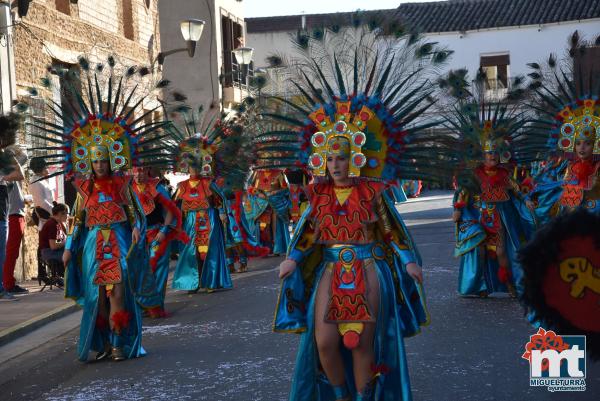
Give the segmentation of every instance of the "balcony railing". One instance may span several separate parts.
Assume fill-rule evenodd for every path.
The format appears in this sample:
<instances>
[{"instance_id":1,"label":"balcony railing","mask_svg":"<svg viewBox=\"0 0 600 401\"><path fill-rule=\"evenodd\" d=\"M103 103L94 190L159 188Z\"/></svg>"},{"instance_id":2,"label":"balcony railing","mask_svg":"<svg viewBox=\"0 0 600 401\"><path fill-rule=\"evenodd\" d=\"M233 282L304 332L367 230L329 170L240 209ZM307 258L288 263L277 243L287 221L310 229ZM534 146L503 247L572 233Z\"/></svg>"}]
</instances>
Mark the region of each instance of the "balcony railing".
<instances>
[{"instance_id":1,"label":"balcony railing","mask_svg":"<svg viewBox=\"0 0 600 401\"><path fill-rule=\"evenodd\" d=\"M232 57L233 60L224 66L223 91L223 97L222 102L224 108L230 108L239 103L250 94L251 88L251 79L254 75L253 65L251 64L244 68L235 61L234 57Z\"/></svg>"},{"instance_id":2,"label":"balcony railing","mask_svg":"<svg viewBox=\"0 0 600 401\"><path fill-rule=\"evenodd\" d=\"M487 79L485 86L485 100L490 101L499 101L505 98L509 90L510 84L510 80L507 80L508 85L505 85L502 80L496 79Z\"/></svg>"},{"instance_id":3,"label":"balcony railing","mask_svg":"<svg viewBox=\"0 0 600 401\"><path fill-rule=\"evenodd\" d=\"M253 64L248 65L247 68L243 68L234 60L232 60L229 65L224 65L224 78L223 87L234 87L245 90L249 90L248 83L250 78L254 76Z\"/></svg>"}]
</instances>

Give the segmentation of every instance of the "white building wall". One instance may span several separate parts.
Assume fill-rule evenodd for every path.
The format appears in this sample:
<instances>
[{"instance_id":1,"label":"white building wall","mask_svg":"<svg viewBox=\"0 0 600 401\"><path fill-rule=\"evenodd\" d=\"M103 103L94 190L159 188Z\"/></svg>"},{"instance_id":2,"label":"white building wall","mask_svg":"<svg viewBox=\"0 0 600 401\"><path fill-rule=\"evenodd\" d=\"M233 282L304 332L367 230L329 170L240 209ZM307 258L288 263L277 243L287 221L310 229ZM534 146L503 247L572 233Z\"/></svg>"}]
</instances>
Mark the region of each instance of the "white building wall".
<instances>
[{"instance_id":1,"label":"white building wall","mask_svg":"<svg viewBox=\"0 0 600 401\"><path fill-rule=\"evenodd\" d=\"M479 31L445 33L435 34L429 32L426 36L428 40L436 41L454 51L448 65L448 69L468 68L471 77L480 65L480 57L486 55L509 54L510 58L509 77L524 75L532 71L527 67L528 63L545 61L552 52L560 57L564 56L568 45L568 38L577 29L582 37L592 41L600 32L600 20L576 21L537 26L497 28Z\"/></svg>"},{"instance_id":2,"label":"white building wall","mask_svg":"<svg viewBox=\"0 0 600 401\"><path fill-rule=\"evenodd\" d=\"M254 62L255 68L260 68L268 66L266 59L269 56L273 54L288 55L293 55L295 50L291 41L290 35L296 33L293 31L276 31L278 32L255 33L248 33L246 46L254 48Z\"/></svg>"},{"instance_id":3,"label":"white building wall","mask_svg":"<svg viewBox=\"0 0 600 401\"><path fill-rule=\"evenodd\" d=\"M600 19L590 20L566 22L537 26L497 28L477 31L442 33L429 33L425 35L427 40L439 42L439 46L444 46L455 51L448 64L448 69L456 69L466 67L472 76L480 65L480 57L485 55L510 54L509 76L513 77L517 75L529 73L528 63L546 60L549 54L553 52L561 57L567 48L568 37L576 30L586 39L593 40L600 32ZM272 54L280 54L291 55L295 52L289 36L294 31L280 31L263 33L249 33L247 45L255 48L255 67L267 67L266 57Z\"/></svg>"}]
</instances>

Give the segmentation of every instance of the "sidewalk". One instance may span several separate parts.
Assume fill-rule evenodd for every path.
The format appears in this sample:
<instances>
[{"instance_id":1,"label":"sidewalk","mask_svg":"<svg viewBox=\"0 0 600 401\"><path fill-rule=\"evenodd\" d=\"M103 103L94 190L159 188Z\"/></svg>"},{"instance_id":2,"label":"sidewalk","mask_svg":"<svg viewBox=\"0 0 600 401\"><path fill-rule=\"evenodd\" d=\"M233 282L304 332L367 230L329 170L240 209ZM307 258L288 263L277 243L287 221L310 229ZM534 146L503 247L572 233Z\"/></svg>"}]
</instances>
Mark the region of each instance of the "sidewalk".
<instances>
[{"instance_id":1,"label":"sidewalk","mask_svg":"<svg viewBox=\"0 0 600 401\"><path fill-rule=\"evenodd\" d=\"M0 302L0 346L16 339L50 322L75 311L80 308L72 300L64 298L64 292L61 288L54 287L50 290L49 285L40 293L41 286L38 285L37 281L29 281L19 284L23 287L29 289L29 293L23 294L15 295L18 301L8 302L9 301Z\"/></svg>"},{"instance_id":2,"label":"sidewalk","mask_svg":"<svg viewBox=\"0 0 600 401\"><path fill-rule=\"evenodd\" d=\"M74 301L64 298L64 290L54 286L51 291L49 285L40 293L41 286L35 280L18 284L28 289L29 293L16 296L18 301L8 301L0 302L0 348L5 345L26 335L52 322L81 309ZM261 274L272 267L273 261L277 258L268 258L260 259L252 258L249 265L250 271L245 273L232 275L232 280L235 281L241 278L251 277L257 274ZM167 287L167 297L169 301L176 294L182 294L186 292L171 290L171 283L175 262L172 260Z\"/></svg>"}]
</instances>

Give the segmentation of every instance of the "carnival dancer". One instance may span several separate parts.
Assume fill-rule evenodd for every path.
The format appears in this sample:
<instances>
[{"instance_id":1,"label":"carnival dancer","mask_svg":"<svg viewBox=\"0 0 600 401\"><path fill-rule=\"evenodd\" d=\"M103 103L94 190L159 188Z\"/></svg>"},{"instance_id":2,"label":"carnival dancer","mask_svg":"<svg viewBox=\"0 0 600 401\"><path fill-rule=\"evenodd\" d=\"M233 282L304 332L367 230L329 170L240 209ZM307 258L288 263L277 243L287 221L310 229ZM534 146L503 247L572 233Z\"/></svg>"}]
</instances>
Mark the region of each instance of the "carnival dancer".
<instances>
[{"instance_id":1,"label":"carnival dancer","mask_svg":"<svg viewBox=\"0 0 600 401\"><path fill-rule=\"evenodd\" d=\"M410 198L417 198L420 194L422 190L422 182L419 180L402 180L402 186L407 197Z\"/></svg>"},{"instance_id":2,"label":"carnival dancer","mask_svg":"<svg viewBox=\"0 0 600 401\"><path fill-rule=\"evenodd\" d=\"M303 95L292 101L276 97L279 101L290 104L298 114L267 114L292 125L287 133L277 132L263 134L256 169L263 165L284 168L311 167L314 180L305 190L310 203L297 225L285 260L280 266L280 276L284 279L277 304L274 331L302 333L289 400L410 400L411 393L403 338L420 332L420 326L428 322L423 291L419 254L391 199L386 192L386 182L406 175L417 178L417 166L423 166L422 174L431 178L439 171L449 171L438 165L435 146L430 147L431 162L425 164L423 144L419 142L427 123L414 121L431 105L426 95L431 89L424 76L433 59L440 61L448 55L431 44L426 54L419 54L420 42L411 42L403 51L395 52L383 47L387 41L376 31L359 28L350 32L328 33L324 42L307 38L306 53L298 65L290 66L290 79ZM421 70L410 69L411 61L418 61ZM406 60L395 59L393 54L405 54ZM299 138L297 150L289 145ZM343 48L348 54L335 54ZM278 140L282 150L277 151Z\"/></svg>"},{"instance_id":3,"label":"carnival dancer","mask_svg":"<svg viewBox=\"0 0 600 401\"><path fill-rule=\"evenodd\" d=\"M530 86L535 92L534 102L530 106L537 114L534 127L540 135L547 139L546 152L551 156L546 167L535 179L535 186L528 196L528 206L536 215L541 225L562 213L584 208L595 214L600 214L600 101L597 97L600 93L600 76L596 73L591 72L588 80L582 78L586 73L580 65L571 78L566 72L568 67L559 65L552 54L548 60L546 68L535 62L529 65L535 70L529 75L534 79ZM583 50L576 31L571 37L572 53L577 54Z\"/></svg>"},{"instance_id":4,"label":"carnival dancer","mask_svg":"<svg viewBox=\"0 0 600 401\"><path fill-rule=\"evenodd\" d=\"M441 81L441 86L453 96L451 110L445 117L446 125L459 139L458 151L461 155L462 163L457 171L458 187L453 200L454 211L453 219L456 223L456 241L455 256L460 256L460 268L458 290L460 295L486 297L493 292L508 292L514 297L521 288L522 273L517 257L517 251L529 239L534 227L533 218L525 206L518 183L512 178L513 163L528 162L534 158L535 150L528 152L531 140L525 129L527 121L517 108L514 99L521 91L516 81L509 99L488 104L485 99L485 72L479 70L473 84L467 84L467 70L450 71L447 78Z\"/></svg>"},{"instance_id":5,"label":"carnival dancer","mask_svg":"<svg viewBox=\"0 0 600 401\"><path fill-rule=\"evenodd\" d=\"M31 136L41 137L55 145L32 150L48 153L45 159L60 167L54 175L63 174L74 179L77 194L63 256L66 272L65 295L77 301L83 308L77 352L81 361L87 361L89 351L97 351L97 360L111 357L115 362L145 355L142 345L142 320L136 292L137 284L143 273L137 251L145 221L130 184L131 178L122 172L136 165L143 165L147 160L141 149L150 141L156 141L154 136L167 122L161 121L139 125L145 117L134 118L144 99L131 84L137 71L133 66L120 76L113 57L109 57L107 65L98 64L94 69L86 58L79 57L80 76L71 71L49 68L49 72L68 77L73 84L65 88L71 100L59 106L51 100L46 104L54 114L49 121L32 115L30 125L39 128ZM53 90L50 75L41 80L46 89ZM143 67L139 72L140 80L150 71ZM40 96L39 89L31 88L30 95ZM165 88L167 81L159 81L156 88ZM129 103L134 96L139 96L136 104Z\"/></svg>"},{"instance_id":6,"label":"carnival dancer","mask_svg":"<svg viewBox=\"0 0 600 401\"><path fill-rule=\"evenodd\" d=\"M232 186L231 172L228 179L221 177L216 180L216 184L222 194L222 198L225 199L219 211L221 215L225 214L227 218L225 226L226 230L225 234L226 246L227 265L231 274L237 272L242 273L247 271L248 261L250 256L264 257L270 252L269 248L260 246L259 242L255 239L251 230L244 211L243 200L243 186L238 188ZM239 270L236 271L235 266L236 261L240 264ZM225 186L226 181L229 186Z\"/></svg>"},{"instance_id":7,"label":"carnival dancer","mask_svg":"<svg viewBox=\"0 0 600 401\"><path fill-rule=\"evenodd\" d=\"M251 228L255 237L260 240L260 244L269 248L272 254L276 256L285 252L290 240L289 226L290 220L289 210L291 206L289 185L283 170L279 169L267 169L253 172L250 179L246 197L245 213L251 224Z\"/></svg>"},{"instance_id":8,"label":"carnival dancer","mask_svg":"<svg viewBox=\"0 0 600 401\"><path fill-rule=\"evenodd\" d=\"M171 242L178 240L184 243L190 240L182 230L182 219L181 212L170 198L169 192L160 182L159 178L150 177L150 169L146 167L135 167L133 171L133 190L144 212L146 219L146 229L143 235L145 258L148 263L147 267L151 269L153 278L150 283L143 283L144 290L140 289L139 292L151 292L153 296L158 296L160 305L145 311L151 318L166 317L164 305L169 268ZM154 301L150 303L158 303Z\"/></svg>"},{"instance_id":9,"label":"carnival dancer","mask_svg":"<svg viewBox=\"0 0 600 401\"><path fill-rule=\"evenodd\" d=\"M248 169L236 162L238 138L229 134L230 124L220 120L208 122L204 131L199 130L204 122L196 115L192 115L189 108L182 107L179 112L184 122L181 126L173 125L173 136L177 142L177 148L174 153L177 171L190 173L190 178L178 184L174 199L179 202L183 215L183 227L190 239L189 243L181 248L173 279L173 288L197 293L200 288L206 288L209 293L217 289L229 289L233 287L229 271L227 267L225 236L228 217L225 196L214 181L223 176L226 180L239 175L243 181L246 177ZM235 150L231 149L232 142Z\"/></svg>"},{"instance_id":10,"label":"carnival dancer","mask_svg":"<svg viewBox=\"0 0 600 401\"><path fill-rule=\"evenodd\" d=\"M290 195L290 203L289 214L293 227L295 227L307 206L307 198L304 189L308 183L309 179L308 175L304 171L296 169L288 169L285 173L288 180Z\"/></svg>"}]
</instances>

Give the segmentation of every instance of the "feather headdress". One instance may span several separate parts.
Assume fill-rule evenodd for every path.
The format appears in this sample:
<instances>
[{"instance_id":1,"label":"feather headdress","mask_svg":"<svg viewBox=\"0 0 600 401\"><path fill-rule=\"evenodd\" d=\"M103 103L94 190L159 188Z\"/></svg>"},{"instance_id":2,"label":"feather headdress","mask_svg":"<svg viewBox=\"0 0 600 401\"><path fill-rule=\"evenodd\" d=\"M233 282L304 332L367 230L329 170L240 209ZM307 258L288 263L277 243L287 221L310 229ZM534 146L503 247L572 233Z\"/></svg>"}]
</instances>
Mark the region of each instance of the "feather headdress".
<instances>
[{"instance_id":1,"label":"feather headdress","mask_svg":"<svg viewBox=\"0 0 600 401\"><path fill-rule=\"evenodd\" d=\"M269 61L278 63L277 73L286 87L275 88L268 86L272 93L261 102L272 109L262 114L266 121L272 120L259 136L262 150L269 149L258 156L257 168L307 168L316 177L325 175L325 159L328 152L342 150L347 151L350 159L350 175L386 180L397 178L435 180L445 176L450 162L430 130L440 123L438 117L429 114L435 102L433 77L452 52L438 47L436 42L424 42L417 34L404 32L389 36L389 25L378 26L376 21L366 26L359 25L344 29L324 28L315 34L300 32L293 40L299 54L287 60L273 55Z\"/></svg>"},{"instance_id":2,"label":"feather headdress","mask_svg":"<svg viewBox=\"0 0 600 401\"><path fill-rule=\"evenodd\" d=\"M50 145L31 149L46 159L46 165L57 165L58 169L53 175L65 174L69 177L75 174L90 174L92 170L92 162L100 158L109 159L112 171L126 170L136 166L145 166L150 160L146 153L140 151L149 149L162 138L161 131L169 123L161 119L154 119L154 114L161 106L159 102L148 110L144 109L148 93L142 93L143 77L149 74L149 69L145 67L140 68L130 67L118 72L114 57L108 57L106 64L98 64L93 68L88 59L82 56L76 66L69 69L48 68L48 75L41 80L44 89L51 90L53 86L52 74L58 75L61 81L61 102L58 103L50 98L45 99L46 106L50 111L50 118L42 118L31 115L26 125L36 129L29 134L45 141ZM160 80L152 85L152 89L163 89L170 83L166 80ZM30 88L28 93L33 97L38 97L43 95L43 88Z\"/></svg>"}]
</instances>

